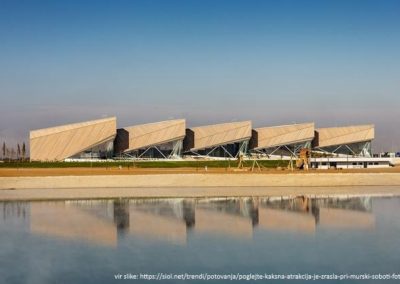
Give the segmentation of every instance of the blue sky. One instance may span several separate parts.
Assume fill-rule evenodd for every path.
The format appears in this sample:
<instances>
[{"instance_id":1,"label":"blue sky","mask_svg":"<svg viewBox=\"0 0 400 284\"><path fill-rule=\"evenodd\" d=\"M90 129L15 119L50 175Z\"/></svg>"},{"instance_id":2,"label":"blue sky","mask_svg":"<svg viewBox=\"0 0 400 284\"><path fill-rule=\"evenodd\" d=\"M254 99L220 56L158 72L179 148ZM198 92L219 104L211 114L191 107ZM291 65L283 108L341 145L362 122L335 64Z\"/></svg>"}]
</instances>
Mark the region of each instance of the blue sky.
<instances>
[{"instance_id":1,"label":"blue sky","mask_svg":"<svg viewBox=\"0 0 400 284\"><path fill-rule=\"evenodd\" d=\"M326 1L63 1L0 1L0 94L1 98L0 127L0 139L13 143L27 139L28 130L113 115L117 116L119 126L123 126L171 118L187 118L188 125L199 125L209 123L250 119L258 126L314 121L321 127L361 123L375 123L377 139L374 145L376 151L400 149L400 130L396 123L399 119L400 93L400 1L370 1L366 0Z\"/></svg>"}]
</instances>

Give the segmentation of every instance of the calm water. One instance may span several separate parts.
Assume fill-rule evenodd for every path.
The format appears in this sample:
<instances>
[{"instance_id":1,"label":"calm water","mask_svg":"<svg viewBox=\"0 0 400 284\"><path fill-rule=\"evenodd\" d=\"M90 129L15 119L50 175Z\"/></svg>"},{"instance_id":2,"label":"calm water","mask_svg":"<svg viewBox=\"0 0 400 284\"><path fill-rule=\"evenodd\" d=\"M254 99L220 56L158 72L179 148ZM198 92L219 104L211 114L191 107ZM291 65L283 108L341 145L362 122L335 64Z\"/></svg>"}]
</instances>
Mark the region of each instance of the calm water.
<instances>
[{"instance_id":1,"label":"calm water","mask_svg":"<svg viewBox=\"0 0 400 284\"><path fill-rule=\"evenodd\" d=\"M114 274L139 273L268 273L317 273L322 274L339 273L400 273L400 198L363 198L296 199L274 198L207 199L114 200L38 202L0 202L0 283L108 283L114 281ZM279 283L299 283L299 281L279 281Z\"/></svg>"}]
</instances>

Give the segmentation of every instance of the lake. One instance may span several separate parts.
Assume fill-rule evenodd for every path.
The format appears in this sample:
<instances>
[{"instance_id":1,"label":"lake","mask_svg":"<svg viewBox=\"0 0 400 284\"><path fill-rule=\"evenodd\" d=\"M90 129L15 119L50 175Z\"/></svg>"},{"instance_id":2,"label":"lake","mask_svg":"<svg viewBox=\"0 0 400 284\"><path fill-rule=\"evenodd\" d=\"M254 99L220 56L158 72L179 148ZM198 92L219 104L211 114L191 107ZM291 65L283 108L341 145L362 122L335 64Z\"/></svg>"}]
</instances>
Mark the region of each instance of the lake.
<instances>
[{"instance_id":1,"label":"lake","mask_svg":"<svg viewBox=\"0 0 400 284\"><path fill-rule=\"evenodd\" d=\"M373 275L400 274L400 197L370 197L292 198L278 197L274 198L251 197L247 198L191 199L140 199L51 201L41 202L0 202L0 283L104 283L126 281L148 284L151 277L161 277L159 282L179 283L179 277L194 277L189 283L223 283L232 282L225 277L274 277L292 274L292 277L307 277L303 275L326 275L318 277L333 277L367 274ZM331 280L327 283L361 283L366 281L359 280L347 281ZM280 283L297 283L306 281L286 280L276 281ZM376 280L372 283L400 281ZM215 280L205 282L202 277Z\"/></svg>"}]
</instances>

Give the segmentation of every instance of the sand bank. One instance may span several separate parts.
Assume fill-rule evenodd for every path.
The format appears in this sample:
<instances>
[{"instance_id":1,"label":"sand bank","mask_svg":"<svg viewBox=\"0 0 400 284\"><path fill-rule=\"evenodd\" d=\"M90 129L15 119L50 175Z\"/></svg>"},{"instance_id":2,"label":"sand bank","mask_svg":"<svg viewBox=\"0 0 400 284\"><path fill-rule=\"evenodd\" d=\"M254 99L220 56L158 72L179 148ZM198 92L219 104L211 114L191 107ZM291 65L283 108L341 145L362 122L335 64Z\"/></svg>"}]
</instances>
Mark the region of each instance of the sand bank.
<instances>
[{"instance_id":1,"label":"sand bank","mask_svg":"<svg viewBox=\"0 0 400 284\"><path fill-rule=\"evenodd\" d=\"M69 189L65 188L59 189L38 189L0 190L0 201L57 200L80 199L102 199L125 198L194 198L217 197L238 197L273 196L277 197L282 196L292 197L301 196L317 197L342 196L400 196L400 187L386 186L366 186L364 187L204 187L182 188L77 188Z\"/></svg>"},{"instance_id":2,"label":"sand bank","mask_svg":"<svg viewBox=\"0 0 400 284\"><path fill-rule=\"evenodd\" d=\"M67 176L29 177L0 177L0 200L66 199L107 198L138 197L142 198L149 197L216 197L239 196L270 196L293 195L320 195L343 194L400 194L400 174L396 173L317 173L313 174L270 174L266 175L260 174L182 174L103 176Z\"/></svg>"},{"instance_id":3,"label":"sand bank","mask_svg":"<svg viewBox=\"0 0 400 284\"><path fill-rule=\"evenodd\" d=\"M248 174L252 175L257 174L263 175L276 174L282 175L289 174L296 174L300 175L313 174L323 174L330 173L334 174L353 173L400 173L400 167L397 167L370 169L349 169L339 170L331 169L327 170L291 171L287 169L265 168L260 171L256 170L253 172L248 168L240 170L233 168L208 168L207 172L204 168L133 168L124 167L120 169L118 167L102 168L95 168L85 167L77 168L73 167L69 168L0 168L0 177L25 177L64 176L73 176L116 175L150 175L161 174L165 175L178 174L228 174L232 175L239 174Z\"/></svg>"},{"instance_id":4,"label":"sand bank","mask_svg":"<svg viewBox=\"0 0 400 284\"><path fill-rule=\"evenodd\" d=\"M113 188L158 187L313 187L336 186L400 186L400 173L322 173L300 174L247 174L175 174L117 175L75 176L56 176L34 177L0 177L0 189L19 189L74 188Z\"/></svg>"}]
</instances>

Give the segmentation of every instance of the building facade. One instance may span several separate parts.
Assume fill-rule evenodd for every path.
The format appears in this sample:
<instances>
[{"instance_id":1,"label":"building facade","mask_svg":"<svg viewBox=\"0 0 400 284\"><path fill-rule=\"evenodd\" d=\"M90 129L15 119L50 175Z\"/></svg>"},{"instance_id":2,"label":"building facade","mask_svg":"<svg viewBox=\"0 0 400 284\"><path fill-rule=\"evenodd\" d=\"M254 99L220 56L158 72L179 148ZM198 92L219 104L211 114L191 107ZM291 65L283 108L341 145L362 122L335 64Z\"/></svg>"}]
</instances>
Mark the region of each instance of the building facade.
<instances>
[{"instance_id":1,"label":"building facade","mask_svg":"<svg viewBox=\"0 0 400 284\"><path fill-rule=\"evenodd\" d=\"M315 138L313 141L313 150L329 154L341 155L360 156L370 157L372 156L371 149L371 143L375 136L374 125L370 124L371 125L361 125L342 127L318 128L315 134Z\"/></svg>"},{"instance_id":2,"label":"building facade","mask_svg":"<svg viewBox=\"0 0 400 284\"><path fill-rule=\"evenodd\" d=\"M186 130L186 136L184 142L184 152L189 155L194 155L210 157L219 157L234 158L241 154L246 154L248 150L248 143L251 137L251 129L252 131L251 121L244 121L240 122L236 122L219 124L196 127L190 128Z\"/></svg>"},{"instance_id":3,"label":"building facade","mask_svg":"<svg viewBox=\"0 0 400 284\"><path fill-rule=\"evenodd\" d=\"M315 129L314 123L305 123L288 125L264 127L252 129L251 121L232 122L187 128L185 119L176 119L131 126L117 129L116 124L116 117L101 119L30 131L30 160L45 161L53 161L118 158L129 159L166 159L179 158L184 156L214 158L237 158L241 155L265 155L271 158L275 156L286 157L296 157L303 148L310 149L315 157L372 157L371 144L374 138L374 125L361 125L342 127L320 128Z\"/></svg>"},{"instance_id":4,"label":"building facade","mask_svg":"<svg viewBox=\"0 0 400 284\"><path fill-rule=\"evenodd\" d=\"M278 126L257 128L252 130L252 136L250 142L250 151L257 154L275 155L284 156L297 156L302 148L311 148L311 143L314 138L314 123L304 123L302 124L298 124Z\"/></svg>"},{"instance_id":5,"label":"building facade","mask_svg":"<svg viewBox=\"0 0 400 284\"><path fill-rule=\"evenodd\" d=\"M30 159L34 161L62 161L68 159L85 159L108 158L112 158L113 154L113 142L116 135L116 117L109 118L77 123L37 130L30 131Z\"/></svg>"},{"instance_id":6,"label":"building facade","mask_svg":"<svg viewBox=\"0 0 400 284\"><path fill-rule=\"evenodd\" d=\"M115 147L115 154L117 157L144 158L176 158L181 156L182 150L183 140L185 136L186 122L184 119L179 119L175 120L171 120L132 126L123 128L117 130L117 134L114 145Z\"/></svg>"}]
</instances>

